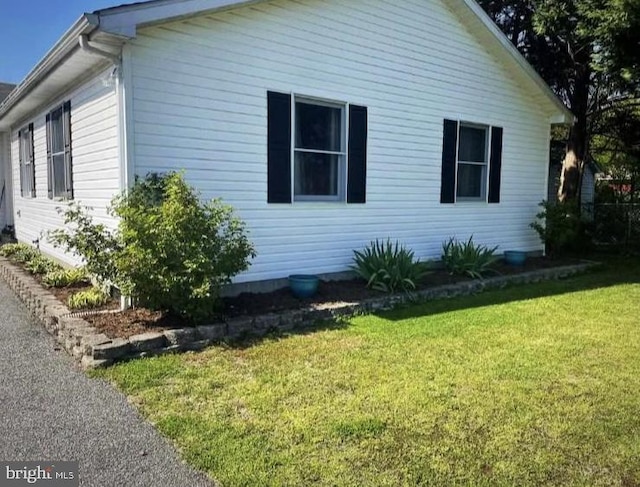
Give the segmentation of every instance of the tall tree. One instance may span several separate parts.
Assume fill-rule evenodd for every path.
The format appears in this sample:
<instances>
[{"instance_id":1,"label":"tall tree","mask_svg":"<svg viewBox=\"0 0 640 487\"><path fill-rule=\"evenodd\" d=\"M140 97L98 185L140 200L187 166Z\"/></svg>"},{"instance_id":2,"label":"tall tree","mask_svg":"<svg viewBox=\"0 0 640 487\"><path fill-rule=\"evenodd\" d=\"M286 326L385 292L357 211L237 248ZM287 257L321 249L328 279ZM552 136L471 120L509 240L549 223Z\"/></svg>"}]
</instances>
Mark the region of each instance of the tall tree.
<instances>
[{"instance_id":1,"label":"tall tree","mask_svg":"<svg viewBox=\"0 0 640 487\"><path fill-rule=\"evenodd\" d=\"M482 6L512 42L530 62L575 115L576 119L568 134L558 197L562 202L578 198L583 167L589 153L593 125L605 110L614 110L618 104L638 95L640 75L640 0L478 0Z\"/></svg>"}]
</instances>

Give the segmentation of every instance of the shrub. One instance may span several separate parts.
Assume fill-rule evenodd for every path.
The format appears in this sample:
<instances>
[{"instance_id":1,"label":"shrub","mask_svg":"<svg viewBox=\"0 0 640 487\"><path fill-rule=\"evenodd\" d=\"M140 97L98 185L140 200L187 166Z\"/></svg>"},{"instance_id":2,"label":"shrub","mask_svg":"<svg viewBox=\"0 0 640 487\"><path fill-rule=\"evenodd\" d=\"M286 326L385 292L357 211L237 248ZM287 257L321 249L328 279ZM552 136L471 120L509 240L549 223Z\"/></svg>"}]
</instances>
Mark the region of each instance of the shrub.
<instances>
[{"instance_id":1,"label":"shrub","mask_svg":"<svg viewBox=\"0 0 640 487\"><path fill-rule=\"evenodd\" d=\"M89 309L97 308L106 304L109 300L109 296L100 289L95 287L93 287L87 290L80 291L69 296L67 304L70 310Z\"/></svg>"},{"instance_id":2,"label":"shrub","mask_svg":"<svg viewBox=\"0 0 640 487\"><path fill-rule=\"evenodd\" d=\"M115 265L115 254L122 249L117 233L111 231L101 224L95 224L89 214L89 208L83 207L78 203L72 201L65 210L59 209L57 210L64 215L64 222L65 228L49 232L49 240L54 246L62 248L66 251L75 253L83 258L87 272L95 277L101 285L105 285L116 282L117 272Z\"/></svg>"},{"instance_id":3,"label":"shrub","mask_svg":"<svg viewBox=\"0 0 640 487\"><path fill-rule=\"evenodd\" d=\"M443 243L443 251L441 259L447 270L452 274L466 275L473 278L480 278L485 274L491 271L492 266L497 262L498 257L494 255L498 247L488 248L487 246L474 244L472 235L467 242L460 242L452 237L448 241Z\"/></svg>"},{"instance_id":4,"label":"shrub","mask_svg":"<svg viewBox=\"0 0 640 487\"><path fill-rule=\"evenodd\" d=\"M62 270L61 266L52 260L46 257L41 254L38 254L24 264L25 269L32 274L43 275L48 273Z\"/></svg>"},{"instance_id":5,"label":"shrub","mask_svg":"<svg viewBox=\"0 0 640 487\"><path fill-rule=\"evenodd\" d=\"M24 250L35 250L27 244L19 243L10 243L0 246L0 256L8 258L12 257L17 253Z\"/></svg>"},{"instance_id":6,"label":"shrub","mask_svg":"<svg viewBox=\"0 0 640 487\"><path fill-rule=\"evenodd\" d=\"M42 284L47 287L61 288L68 287L89 282L85 268L75 268L73 269L62 269L49 272L44 275L42 280Z\"/></svg>"},{"instance_id":7,"label":"shrub","mask_svg":"<svg viewBox=\"0 0 640 487\"><path fill-rule=\"evenodd\" d=\"M427 266L414 258L414 253L397 242L393 244L389 238L386 242L377 240L361 251L354 251L353 264L351 268L362 278L367 281L367 287L389 293L394 292L399 289L406 291L413 290L427 272Z\"/></svg>"},{"instance_id":8,"label":"shrub","mask_svg":"<svg viewBox=\"0 0 640 487\"><path fill-rule=\"evenodd\" d=\"M202 203L199 194L186 183L181 173L170 173L162 176L152 175L137 182L128 194L118 197L113 203L113 213L120 218L120 246L115 263L120 277L119 282L124 293L135 297L143 304L155 309L164 309L198 322L213 314L218 307L221 287L231 281L231 277L248 268L250 258L255 256L253 247L246 235L243 222L234 215L232 208L218 200Z\"/></svg>"},{"instance_id":9,"label":"shrub","mask_svg":"<svg viewBox=\"0 0 640 487\"><path fill-rule=\"evenodd\" d=\"M23 243L17 244L8 244L11 245L15 245L15 246L8 257L11 261L16 262L21 264L25 264L41 256L40 252L35 248ZM3 248L7 248L6 244Z\"/></svg>"},{"instance_id":10,"label":"shrub","mask_svg":"<svg viewBox=\"0 0 640 487\"><path fill-rule=\"evenodd\" d=\"M581 237L584 235L584 225L580 218L578 204L574 202L560 202L542 201L539 205L542 209L536 216L536 220L530 225L538 234L543 244L545 245L547 253L551 255L560 254L567 251L577 250L580 246Z\"/></svg>"}]
</instances>

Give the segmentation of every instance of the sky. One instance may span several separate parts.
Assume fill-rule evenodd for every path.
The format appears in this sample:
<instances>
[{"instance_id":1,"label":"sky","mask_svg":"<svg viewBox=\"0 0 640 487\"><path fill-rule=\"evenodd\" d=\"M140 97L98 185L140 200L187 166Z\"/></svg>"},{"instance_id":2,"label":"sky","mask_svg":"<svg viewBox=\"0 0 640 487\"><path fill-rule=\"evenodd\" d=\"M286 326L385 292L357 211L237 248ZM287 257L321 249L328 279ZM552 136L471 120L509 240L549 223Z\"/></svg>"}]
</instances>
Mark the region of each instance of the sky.
<instances>
[{"instance_id":1,"label":"sky","mask_svg":"<svg viewBox=\"0 0 640 487\"><path fill-rule=\"evenodd\" d=\"M19 83L44 56L55 43L73 24L84 12L91 12L98 9L126 3L133 3L133 0L0 0L0 82Z\"/></svg>"}]
</instances>

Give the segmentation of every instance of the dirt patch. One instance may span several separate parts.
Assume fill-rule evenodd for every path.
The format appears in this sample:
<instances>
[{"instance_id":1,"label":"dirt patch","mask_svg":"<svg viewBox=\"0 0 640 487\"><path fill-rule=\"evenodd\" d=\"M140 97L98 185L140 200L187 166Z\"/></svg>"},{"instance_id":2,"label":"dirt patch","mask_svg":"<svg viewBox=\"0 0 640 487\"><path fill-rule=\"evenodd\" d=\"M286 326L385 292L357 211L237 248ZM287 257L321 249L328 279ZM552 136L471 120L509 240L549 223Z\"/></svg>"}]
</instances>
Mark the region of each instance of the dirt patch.
<instances>
[{"instance_id":1,"label":"dirt patch","mask_svg":"<svg viewBox=\"0 0 640 487\"><path fill-rule=\"evenodd\" d=\"M382 292L368 289L363 281L358 279L339 281L321 281L316 296L304 299L295 298L287 287L282 289L267 293L244 293L234 297L223 299L222 311L218 318L222 319L243 316L254 316L285 311L313 305L325 305L354 302L382 296ZM118 313L108 313L86 316L85 319L109 337L127 338L133 335L150 331L160 331L171 328L192 326L193 324L164 312L154 311L139 308ZM525 265L517 267L500 262L495 266L495 272L488 275L511 275L520 273L578 263L578 259L553 259L541 257L527 259ZM423 289L470 280L469 277L449 274L445 269L437 269L426 276L418 289Z\"/></svg>"},{"instance_id":2,"label":"dirt patch","mask_svg":"<svg viewBox=\"0 0 640 487\"><path fill-rule=\"evenodd\" d=\"M95 314L91 314L81 317L95 327L99 332L104 334L111 338L128 338L134 335L141 334L147 332L155 332L162 331L167 329L186 326L185 323L178 319L172 318L166 313L159 311L153 311L143 308L138 308L112 313L114 312Z\"/></svg>"}]
</instances>

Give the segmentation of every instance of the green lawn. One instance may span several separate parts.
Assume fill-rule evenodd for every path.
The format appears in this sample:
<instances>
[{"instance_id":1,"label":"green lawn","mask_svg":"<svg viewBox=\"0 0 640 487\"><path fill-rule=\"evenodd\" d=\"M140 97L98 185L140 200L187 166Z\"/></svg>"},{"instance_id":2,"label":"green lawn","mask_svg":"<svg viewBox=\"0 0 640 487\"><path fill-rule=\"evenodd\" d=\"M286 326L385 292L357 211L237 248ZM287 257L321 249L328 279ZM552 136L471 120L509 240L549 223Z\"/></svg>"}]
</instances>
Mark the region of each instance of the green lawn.
<instances>
[{"instance_id":1,"label":"green lawn","mask_svg":"<svg viewBox=\"0 0 640 487\"><path fill-rule=\"evenodd\" d=\"M599 271L568 280L512 288L460 299L436 301L380 315L364 316L312 333L269 339L243 347L214 347L204 352L133 361L96 374L114 381L161 431L175 442L186 460L226 486L385 485L567 485L640 486L640 261L615 260Z\"/></svg>"}]
</instances>

